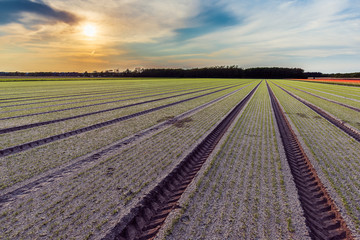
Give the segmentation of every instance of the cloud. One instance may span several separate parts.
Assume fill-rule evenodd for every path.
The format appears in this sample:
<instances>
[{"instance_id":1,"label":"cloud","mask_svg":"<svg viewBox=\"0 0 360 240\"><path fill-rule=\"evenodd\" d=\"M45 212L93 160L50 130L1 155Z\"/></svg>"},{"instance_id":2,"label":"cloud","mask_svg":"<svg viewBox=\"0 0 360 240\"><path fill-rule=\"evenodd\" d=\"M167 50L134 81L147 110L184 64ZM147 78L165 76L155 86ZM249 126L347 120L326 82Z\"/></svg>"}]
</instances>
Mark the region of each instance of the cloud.
<instances>
[{"instance_id":1,"label":"cloud","mask_svg":"<svg viewBox=\"0 0 360 240\"><path fill-rule=\"evenodd\" d=\"M7 24L15 22L20 24L22 21L22 14L28 13L37 15L43 17L45 17L51 21L59 22L63 22L69 24L74 24L79 21L79 17L67 11L59 10L55 9L48 5L47 5L41 1L34 2L29 0L0 0L0 24Z\"/></svg>"},{"instance_id":2,"label":"cloud","mask_svg":"<svg viewBox=\"0 0 360 240\"><path fill-rule=\"evenodd\" d=\"M10 59L11 53L28 51L27 56L34 54L36 59L43 58L45 63L55 56L64 60L63 66L73 57L77 57L77 62L90 56L103 62L97 66L93 65L92 69L106 69L110 66L129 68L138 66L151 67L161 66L182 67L193 67L215 65L230 65L237 64L244 67L263 66L279 66L302 67L308 70L329 72L342 70L347 63L358 71L360 50L360 1L342 0L256 0L252 1L234 0L151 0L109 0L105 1L91 0L0 0L0 48L3 56L6 49L8 54L2 59ZM92 23L99 29L95 41L89 41L82 34L82 23ZM19 61L15 57L12 63L16 67ZM76 15L69 12L69 6ZM326 62L330 63L326 69ZM39 56L39 52L45 53Z\"/></svg>"},{"instance_id":3,"label":"cloud","mask_svg":"<svg viewBox=\"0 0 360 240\"><path fill-rule=\"evenodd\" d=\"M146 45L136 44L131 48L139 55L148 57L156 56L160 59L171 55L171 59L165 63L170 65L172 61L183 59L184 54L196 56L196 60L189 57L182 62L193 63L197 66L213 62L211 65L226 64L238 64L245 67L254 66L278 66L301 67L313 70L318 66L317 62L321 60L322 64L318 71L331 72L343 68L343 64L339 64L339 69L335 66L333 58L343 62L347 59L356 59L360 54L359 42L360 38L360 27L359 4L355 5L351 2L346 0L334 0L280 1L276 0L247 2L228 0L222 7L218 7L219 11L236 20L217 24L211 21L212 14L207 15L211 18L202 21L201 14L196 15L187 22L193 22L196 26L182 29L174 29L178 36L173 39L158 39L156 43ZM330 63L328 69L324 68L326 60ZM353 71L358 71L354 67Z\"/></svg>"},{"instance_id":4,"label":"cloud","mask_svg":"<svg viewBox=\"0 0 360 240\"><path fill-rule=\"evenodd\" d=\"M239 23L238 18L226 9L224 5L219 4L213 1L202 3L199 8L200 12L193 17L190 18L186 21L188 26L184 28L175 29L176 37L176 41L182 41L197 37L207 33L216 31L225 27L233 26Z\"/></svg>"}]
</instances>

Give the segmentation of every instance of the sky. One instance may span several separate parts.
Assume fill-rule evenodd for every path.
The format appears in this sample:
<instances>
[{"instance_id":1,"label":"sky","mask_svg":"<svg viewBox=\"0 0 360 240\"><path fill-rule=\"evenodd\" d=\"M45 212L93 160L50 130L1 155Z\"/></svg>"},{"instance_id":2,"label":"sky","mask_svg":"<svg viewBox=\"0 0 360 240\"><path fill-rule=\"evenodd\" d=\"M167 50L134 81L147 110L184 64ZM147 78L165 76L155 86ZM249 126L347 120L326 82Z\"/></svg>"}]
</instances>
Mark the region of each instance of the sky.
<instances>
[{"instance_id":1,"label":"sky","mask_svg":"<svg viewBox=\"0 0 360 240\"><path fill-rule=\"evenodd\" d=\"M319 71L325 73L348 72L360 72L360 0L294 0L288 1L274 0L100 0L0 0L0 71L21 71L25 72L44 71L70 71L87 72L115 69L121 70L139 68L187 68L237 65L242 68L259 67L298 67L308 71Z\"/></svg>"}]
</instances>

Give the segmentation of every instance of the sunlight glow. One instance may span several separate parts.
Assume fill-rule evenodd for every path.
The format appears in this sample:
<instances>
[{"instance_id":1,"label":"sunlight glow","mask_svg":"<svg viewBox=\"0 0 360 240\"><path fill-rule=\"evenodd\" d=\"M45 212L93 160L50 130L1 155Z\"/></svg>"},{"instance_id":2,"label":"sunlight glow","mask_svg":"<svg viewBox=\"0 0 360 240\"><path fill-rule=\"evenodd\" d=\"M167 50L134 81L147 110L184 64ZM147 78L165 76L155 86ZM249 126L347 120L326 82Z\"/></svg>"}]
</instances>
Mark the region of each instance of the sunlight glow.
<instances>
[{"instance_id":1,"label":"sunlight glow","mask_svg":"<svg viewBox=\"0 0 360 240\"><path fill-rule=\"evenodd\" d=\"M87 36L88 37L93 37L95 36L97 31L96 32L96 27L94 25L88 24L89 25L85 25L83 28L83 34Z\"/></svg>"}]
</instances>

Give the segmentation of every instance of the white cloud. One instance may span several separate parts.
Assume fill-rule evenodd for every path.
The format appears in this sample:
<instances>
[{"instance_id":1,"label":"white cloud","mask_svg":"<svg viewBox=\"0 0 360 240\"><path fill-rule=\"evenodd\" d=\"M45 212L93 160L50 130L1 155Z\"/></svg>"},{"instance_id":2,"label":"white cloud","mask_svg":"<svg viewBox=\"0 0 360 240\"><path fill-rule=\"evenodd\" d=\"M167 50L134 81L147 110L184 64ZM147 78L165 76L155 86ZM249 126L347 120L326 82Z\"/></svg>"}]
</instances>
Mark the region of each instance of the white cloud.
<instances>
[{"instance_id":1,"label":"white cloud","mask_svg":"<svg viewBox=\"0 0 360 240\"><path fill-rule=\"evenodd\" d=\"M153 41L154 38L169 36L173 33L173 29L179 28L184 26L184 21L189 17L193 15L197 8L197 1L185 0L181 1L171 0L166 1L160 0L147 1L143 0L121 0L95 1L67 0L63 1L57 0L47 0L48 3L59 8L66 8L71 4L71 9L91 21L96 22L104 28L104 33L115 41L132 42L146 42Z\"/></svg>"},{"instance_id":2,"label":"white cloud","mask_svg":"<svg viewBox=\"0 0 360 240\"><path fill-rule=\"evenodd\" d=\"M94 64L92 69L96 69L95 63L99 64L97 70L106 69L111 65L131 67L136 65L149 66L193 67L215 65L268 66L319 67L318 71L340 71L332 68L346 66L342 64L335 65L333 58L345 62L344 55L355 62L352 67L360 66L360 60L353 56L360 56L360 1L340 0L262 0L247 1L231 0L208 1L204 0L166 0L110 0L106 1L92 0L42 0L55 9L68 11L82 17L83 21L76 25L58 23L50 25L36 24L30 30L17 23L0 26L0 50L6 54L0 59L14 59L15 53L18 58L22 50L30 59L32 53L42 63L51 58L50 53L59 57L55 63L59 64L61 56L66 61L72 59L80 64L89 56ZM189 21L201 11L205 4L217 3L240 20L238 25L218 28L182 42L175 40L176 30L191 27ZM97 26L99 34L90 42L81 35L81 25L90 22ZM32 15L24 15L24 21L35 22ZM149 43L150 49L144 49L144 45L136 45L138 44ZM327 60L329 68L325 69ZM14 45L18 50L14 52ZM132 52L137 53L131 56Z\"/></svg>"},{"instance_id":3,"label":"white cloud","mask_svg":"<svg viewBox=\"0 0 360 240\"><path fill-rule=\"evenodd\" d=\"M318 0L314 1L269 1L254 5L232 2L228 9L232 9L243 21L237 26L228 28L196 38L179 47L179 53L185 52L189 53L197 47L207 49L208 55L204 54L204 58L212 58L214 63L231 59L233 64L253 65L268 65L270 61L274 65L282 65L286 64L296 66L308 66L307 61L316 64L315 58L329 58L341 55L355 56L360 54L360 18L349 9L354 10L354 6L350 1L336 0ZM321 69L325 71L333 71L330 69ZM358 64L360 65L360 58Z\"/></svg>"}]
</instances>

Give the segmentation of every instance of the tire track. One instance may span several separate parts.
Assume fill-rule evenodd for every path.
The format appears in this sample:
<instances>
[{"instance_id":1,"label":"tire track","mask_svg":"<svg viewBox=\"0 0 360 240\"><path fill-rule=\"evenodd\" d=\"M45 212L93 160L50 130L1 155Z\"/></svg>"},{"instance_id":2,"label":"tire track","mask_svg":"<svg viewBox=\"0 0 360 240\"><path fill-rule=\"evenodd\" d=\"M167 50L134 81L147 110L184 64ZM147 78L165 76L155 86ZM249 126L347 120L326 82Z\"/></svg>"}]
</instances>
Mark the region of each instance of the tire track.
<instances>
[{"instance_id":1,"label":"tire track","mask_svg":"<svg viewBox=\"0 0 360 240\"><path fill-rule=\"evenodd\" d=\"M261 83L261 81L244 99L240 101L226 117L212 130L198 146L177 165L171 173L170 173L152 190L133 208L129 215L125 216L102 240L118 240L149 239L153 239L162 225L169 213L175 208L178 200L187 187L191 182L206 160L231 124L244 106L251 97Z\"/></svg>"},{"instance_id":2,"label":"tire track","mask_svg":"<svg viewBox=\"0 0 360 240\"><path fill-rule=\"evenodd\" d=\"M308 102L304 100L290 92L274 83L272 83L288 94L308 107L324 118L331 123L337 127L356 140L360 142L360 134L359 132L344 124L344 122L340 120L335 118L327 113L323 110Z\"/></svg>"},{"instance_id":3,"label":"tire track","mask_svg":"<svg viewBox=\"0 0 360 240\"><path fill-rule=\"evenodd\" d=\"M61 93L68 90L73 88L67 87L69 88L57 88L55 89L53 88L41 91L36 91L38 92L31 91L32 94L39 94L41 95L29 96L23 96L24 93L13 93L3 94L3 97L4 98L0 98L0 101L3 101L17 99L24 99L33 98L33 99L45 97L70 96L74 94L68 95L62 95ZM92 93L101 93L112 92L107 90L109 89L107 88L102 87L102 90L100 90L96 87L88 87L83 93L82 91L83 94ZM49 94L49 90L50 91L52 95L43 95L45 92L45 94ZM25 93L30 92L31 88L30 90L25 91ZM91 88L96 88L95 90L91 90ZM6 98L4 96L8 96L10 97ZM81 87L81 89L85 89L83 88ZM24 89L24 88L25 87L21 88ZM78 94L80 93L75 93Z\"/></svg>"},{"instance_id":4,"label":"tire track","mask_svg":"<svg viewBox=\"0 0 360 240\"><path fill-rule=\"evenodd\" d=\"M116 103L120 102L133 100L145 98L158 96L175 93L178 92L183 92L188 90L181 90L179 91L174 91L149 95L138 97L136 97L125 99L111 101L99 103L85 105L74 107L62 109L47 111L29 114L15 116L3 118L0 118L0 122L2 120L6 120L20 118L33 116L47 114L71 110L84 108L89 107L98 106L112 103ZM63 104L54 105L50 106L46 106L46 107L50 107L68 104L75 104L73 103L65 103ZM79 103L90 101L99 101L99 99L95 100L91 100L76 102ZM112 97L115 98L120 98L118 97Z\"/></svg>"},{"instance_id":5,"label":"tire track","mask_svg":"<svg viewBox=\"0 0 360 240\"><path fill-rule=\"evenodd\" d=\"M18 100L6 101L8 99L0 99L1 101L5 101L3 102L0 102L0 104L6 103L17 102L21 102L28 101L49 99L62 98L69 98L79 96L97 95L101 94L110 93L117 93L126 92L123 90L119 91L107 91L103 92L97 91L91 92L87 92L80 94L63 95L51 96L39 97L41 96L35 97L26 97L12 98L15 99L20 99ZM11 100L10 97L9 100ZM23 100L20 100L21 98ZM56 100L59 101L61 100ZM13 105L16 106L18 105ZM0 106L3 107L5 106Z\"/></svg>"},{"instance_id":6,"label":"tire track","mask_svg":"<svg viewBox=\"0 0 360 240\"><path fill-rule=\"evenodd\" d=\"M211 92L196 96L186 99L156 107L118 118L99 123L78 129L64 133L56 135L26 143L4 149L0 150L0 157L2 157L14 154L46 144L63 139L80 134L86 132L101 128L107 126L123 121L143 115L176 105L189 101L196 99L232 88L237 86L232 86L225 88L221 89Z\"/></svg>"},{"instance_id":7,"label":"tire track","mask_svg":"<svg viewBox=\"0 0 360 240\"><path fill-rule=\"evenodd\" d=\"M303 209L306 220L306 223L310 231L309 233L312 239L326 240L349 239L353 239L350 231L335 204L326 190L304 151L284 113L281 109L280 105L268 84L267 83L268 90L276 120L278 126L288 162L297 188L301 205Z\"/></svg>"},{"instance_id":8,"label":"tire track","mask_svg":"<svg viewBox=\"0 0 360 240\"><path fill-rule=\"evenodd\" d=\"M86 100L74 102L68 102L50 105L34 107L18 109L11 110L5 111L0 111L0 114L12 112L21 111L22 111L45 108L54 107L66 105L75 104L81 103L98 101L111 99L125 97L135 96L141 94L139 93L144 93L147 91L143 91L139 90L141 91L134 91L130 94L124 95L119 95L119 93L115 93L102 95L99 96L105 96L118 95L118 96L102 98L99 98ZM172 92L167 92L170 93L189 91L189 89L183 89L185 90L180 90ZM165 90L161 89L155 89L159 91L157 91L149 92L152 93L162 92ZM45 103L47 102L39 102L35 103L30 103L32 104L36 104ZM63 100L57 100L53 101L48 101L50 102L61 101L65 101ZM219 88L222 87L229 86L227 85L221 85L223 86L218 86ZM82 98L74 98L70 100L79 99L84 99ZM193 88L190 90L200 89L202 88ZM8 107L12 107L11 105L9 106L5 106ZM84 98L88 98L90 97L86 97Z\"/></svg>"},{"instance_id":9,"label":"tire track","mask_svg":"<svg viewBox=\"0 0 360 240\"><path fill-rule=\"evenodd\" d=\"M358 112L360 112L360 109L343 103L335 101L336 100L333 100L320 96L317 95L298 88L283 84L284 85L286 86L294 89L305 93L310 95L327 101L330 102L334 103L347 108L354 110Z\"/></svg>"},{"instance_id":10,"label":"tire track","mask_svg":"<svg viewBox=\"0 0 360 240\"><path fill-rule=\"evenodd\" d=\"M215 88L208 88L210 89L206 89L185 93L171 96L160 98L150 100L142 102L130 104L118 107L107 109L97 111L78 115L46 121L34 123L18 126L8 128L0 129L0 134L3 134L18 131L36 127L43 126L56 123L65 121L93 115L108 112L117 110L131 107L150 103L177 97L197 93L214 89ZM55 113L58 110L54 110ZM75 109L79 107L75 107L74 109Z\"/></svg>"},{"instance_id":11,"label":"tire track","mask_svg":"<svg viewBox=\"0 0 360 240\"><path fill-rule=\"evenodd\" d=\"M73 100L75 100L87 98L91 98L96 95L91 94L87 96L82 95L80 94L81 97L72 97L69 99L61 99L53 100L38 102L34 102L17 104L0 106L0 108L16 107L21 106L33 105L40 104L55 102ZM137 91L130 92L126 91L115 91L107 92L107 94L99 93L101 95L95 94L97 95L96 97L106 96L117 95L124 93L131 93L130 96L135 94L132 93L137 93L145 92L146 91L139 90ZM124 96L128 96L130 95L122 95ZM45 98L43 99L47 99L49 98ZM25 101L29 101L31 100L27 100ZM17 102L19 101L15 101L13 102Z\"/></svg>"},{"instance_id":12,"label":"tire track","mask_svg":"<svg viewBox=\"0 0 360 240\"><path fill-rule=\"evenodd\" d=\"M252 84L251 82L250 84L235 90L225 95L204 104L163 122L144 130L138 132L106 147L96 151L85 157L79 157L77 161L76 160L70 164L39 178L26 183L24 186L20 186L10 191L3 193L0 197L0 207L10 202L14 202L19 195L23 196L28 194L39 189L48 183L53 182L66 176L79 169L83 168L85 165L96 161L105 155L106 155L138 140L148 135L161 130L187 117L192 115L201 110L233 94Z\"/></svg>"}]
</instances>

